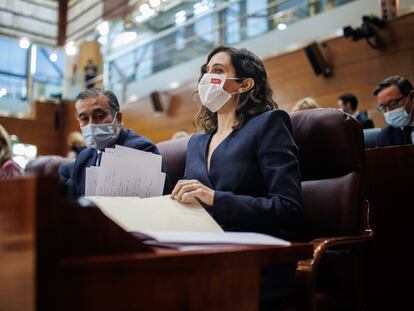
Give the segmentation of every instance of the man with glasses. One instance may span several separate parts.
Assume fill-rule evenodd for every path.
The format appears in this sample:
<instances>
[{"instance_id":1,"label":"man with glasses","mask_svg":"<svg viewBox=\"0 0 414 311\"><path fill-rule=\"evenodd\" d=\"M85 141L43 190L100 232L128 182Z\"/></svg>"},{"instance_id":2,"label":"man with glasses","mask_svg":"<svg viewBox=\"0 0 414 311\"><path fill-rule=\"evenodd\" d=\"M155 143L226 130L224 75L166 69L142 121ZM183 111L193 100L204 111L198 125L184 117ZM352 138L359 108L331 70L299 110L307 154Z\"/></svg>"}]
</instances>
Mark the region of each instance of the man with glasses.
<instances>
[{"instance_id":1,"label":"man with glasses","mask_svg":"<svg viewBox=\"0 0 414 311\"><path fill-rule=\"evenodd\" d=\"M377 147L394 146L408 144L413 144L414 140L414 90L410 81L402 76L392 76L380 82L374 90L373 93L377 98L377 110L384 114L384 118L388 125L380 131L377 137Z\"/></svg>"}]
</instances>

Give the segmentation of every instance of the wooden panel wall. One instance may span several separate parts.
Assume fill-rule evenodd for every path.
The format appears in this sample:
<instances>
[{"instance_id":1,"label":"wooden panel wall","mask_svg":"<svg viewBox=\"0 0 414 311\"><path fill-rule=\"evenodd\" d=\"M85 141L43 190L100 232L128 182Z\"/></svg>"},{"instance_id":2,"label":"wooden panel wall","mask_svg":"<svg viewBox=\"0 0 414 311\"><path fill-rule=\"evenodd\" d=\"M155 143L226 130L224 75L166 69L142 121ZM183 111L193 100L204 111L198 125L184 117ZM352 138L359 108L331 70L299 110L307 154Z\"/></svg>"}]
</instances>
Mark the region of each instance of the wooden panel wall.
<instances>
[{"instance_id":1,"label":"wooden panel wall","mask_svg":"<svg viewBox=\"0 0 414 311\"><path fill-rule=\"evenodd\" d=\"M34 119L23 119L0 117L0 122L10 134L16 134L22 143L37 145L38 151L38 155L48 155L52 154L59 155L65 155L68 150L66 143L66 138L69 132L75 130L79 130L75 116L74 103L64 103L58 104L51 102L35 102L36 112Z\"/></svg>"},{"instance_id":2,"label":"wooden panel wall","mask_svg":"<svg viewBox=\"0 0 414 311\"><path fill-rule=\"evenodd\" d=\"M381 127L385 125L382 115L376 112L376 99L372 94L372 90L378 82L391 75L402 75L414 82L414 13L393 21L379 33L385 44L385 50L374 50L363 40L355 42L343 37L324 42L327 46L323 49L333 67L333 77L326 79L314 75L310 65L303 50L299 50L294 52L270 59L265 62L270 74L270 81L281 108L289 110L297 100L307 96L313 96L322 107L336 107L337 97L344 92L354 92L359 99L360 103L358 109L363 110L368 110L375 122L376 126Z\"/></svg>"},{"instance_id":3,"label":"wooden panel wall","mask_svg":"<svg viewBox=\"0 0 414 311\"><path fill-rule=\"evenodd\" d=\"M192 99L192 95L194 91L192 88L183 88L176 91L161 95L161 99L164 111L160 113L156 113L153 108L149 97L142 99L135 103L127 105L122 108L124 124L124 126L130 128L136 132L149 138L155 142L157 142L169 139L177 130L185 129L189 132L193 132L192 120L197 112L199 107Z\"/></svg>"},{"instance_id":4,"label":"wooden panel wall","mask_svg":"<svg viewBox=\"0 0 414 311\"><path fill-rule=\"evenodd\" d=\"M274 91L275 98L281 108L289 111L296 101L307 96L313 96L322 107L337 107L337 97L345 92L354 92L359 99L359 110L368 110L377 127L383 127L385 123L382 115L375 111L376 99L372 94L372 90L378 82L391 75L404 75L414 83L414 13L395 20L388 24L386 28L378 32L387 47L383 50L374 50L363 40L355 42L342 37L326 41L324 51L333 67L333 76L328 79L314 75L303 49L265 60L266 66L268 70L270 83ZM185 128L193 132L192 121L197 109L197 105L193 103L191 93L195 90L195 86L191 89L177 89L174 96L179 103L178 113L172 117L164 113L157 116L153 112L149 98L144 98L133 104L123 109L125 122L127 126L157 142L171 137L174 132L180 128Z\"/></svg>"}]
</instances>

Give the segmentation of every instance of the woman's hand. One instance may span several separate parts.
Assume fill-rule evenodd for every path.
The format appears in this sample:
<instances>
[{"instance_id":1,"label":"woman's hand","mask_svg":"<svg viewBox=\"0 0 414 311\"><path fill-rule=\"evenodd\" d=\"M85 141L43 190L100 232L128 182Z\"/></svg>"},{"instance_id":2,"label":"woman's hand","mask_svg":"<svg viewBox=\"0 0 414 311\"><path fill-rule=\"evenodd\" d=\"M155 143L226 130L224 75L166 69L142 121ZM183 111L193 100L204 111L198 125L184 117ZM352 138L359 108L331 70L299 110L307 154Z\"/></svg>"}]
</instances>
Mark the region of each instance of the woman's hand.
<instances>
[{"instance_id":1,"label":"woman's hand","mask_svg":"<svg viewBox=\"0 0 414 311\"><path fill-rule=\"evenodd\" d=\"M173 190L171 194L171 198L183 203L190 203L197 199L208 206L212 206L214 202L214 191L201 183L197 180L179 180Z\"/></svg>"}]
</instances>

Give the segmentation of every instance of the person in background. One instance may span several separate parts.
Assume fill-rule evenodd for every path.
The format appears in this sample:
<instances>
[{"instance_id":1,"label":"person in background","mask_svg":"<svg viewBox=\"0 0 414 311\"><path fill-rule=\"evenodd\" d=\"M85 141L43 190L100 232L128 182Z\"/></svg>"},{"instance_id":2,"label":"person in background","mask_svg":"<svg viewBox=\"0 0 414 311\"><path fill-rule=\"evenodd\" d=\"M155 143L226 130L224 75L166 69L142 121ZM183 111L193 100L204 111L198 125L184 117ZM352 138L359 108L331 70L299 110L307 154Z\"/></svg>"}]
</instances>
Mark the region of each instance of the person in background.
<instances>
[{"instance_id":1,"label":"person in background","mask_svg":"<svg viewBox=\"0 0 414 311\"><path fill-rule=\"evenodd\" d=\"M183 202L199 201L225 231L234 231L259 232L287 239L295 239L303 220L302 197L297 148L292 136L292 128L289 116L286 112L276 109L264 64L256 55L247 50L228 47L218 47L209 54L207 61L201 68L201 74L198 86L198 92L202 105L194 121L205 133L192 135L188 144L185 177L177 183L171 194L171 198ZM285 302L292 289L295 267L284 267L275 269L273 267L265 268L262 275L263 289L261 296L262 309L270 308Z\"/></svg>"},{"instance_id":2,"label":"person in background","mask_svg":"<svg viewBox=\"0 0 414 311\"><path fill-rule=\"evenodd\" d=\"M4 127L0 124L0 180L3 179L22 176L24 175L24 171L12 158L12 148L9 134L7 132Z\"/></svg>"},{"instance_id":3,"label":"person in background","mask_svg":"<svg viewBox=\"0 0 414 311\"><path fill-rule=\"evenodd\" d=\"M87 63L84 68L85 79L86 87L87 89L94 88L96 81L95 81L97 74L98 69L97 65L94 64L92 59L88 59Z\"/></svg>"},{"instance_id":4,"label":"person in background","mask_svg":"<svg viewBox=\"0 0 414 311\"><path fill-rule=\"evenodd\" d=\"M386 122L388 125L380 131L377 137L377 147L395 146L398 145L413 144L414 140L414 91L412 83L407 78L400 76L391 76L380 82L373 91L373 95L377 96L377 110L383 114Z\"/></svg>"},{"instance_id":5,"label":"person in background","mask_svg":"<svg viewBox=\"0 0 414 311\"><path fill-rule=\"evenodd\" d=\"M360 122L363 129L371 128L375 128L372 120L368 118L368 115L366 111L361 112L357 110L358 104L358 100L356 96L354 94L350 93L345 93L338 97L338 101L337 103L341 110L351 115L357 119Z\"/></svg>"},{"instance_id":6,"label":"person in background","mask_svg":"<svg viewBox=\"0 0 414 311\"><path fill-rule=\"evenodd\" d=\"M190 134L187 130L183 129L181 129L177 131L172 135L171 139L177 139L186 137L190 135Z\"/></svg>"},{"instance_id":7,"label":"person in background","mask_svg":"<svg viewBox=\"0 0 414 311\"><path fill-rule=\"evenodd\" d=\"M73 131L68 135L67 140L67 144L70 148L67 154L67 161L62 162L59 166L58 170L59 180L62 184L66 184L69 178L74 166L74 161L82 150L86 148L82 135L79 131Z\"/></svg>"},{"instance_id":8,"label":"person in background","mask_svg":"<svg viewBox=\"0 0 414 311\"><path fill-rule=\"evenodd\" d=\"M72 131L68 136L67 140L67 144L70 148L68 153L67 156L69 158L76 159L77 156L86 146L83 139L82 134L78 131Z\"/></svg>"},{"instance_id":9,"label":"person in background","mask_svg":"<svg viewBox=\"0 0 414 311\"><path fill-rule=\"evenodd\" d=\"M87 147L80 152L75 161L70 177L66 182L69 188L70 193L73 198L79 197L85 195L85 184L86 168L92 166L99 166L102 152L106 148L112 148L117 144L123 146L159 154L157 147L147 138L139 135L128 129L122 127L122 113L117 98L111 91L95 88L80 93L76 98L76 110L79 123L84 141Z\"/></svg>"},{"instance_id":10,"label":"person in background","mask_svg":"<svg viewBox=\"0 0 414 311\"><path fill-rule=\"evenodd\" d=\"M292 107L291 112L293 112L310 109L316 108L320 108L316 100L310 97L306 97L296 102L296 104Z\"/></svg>"}]
</instances>

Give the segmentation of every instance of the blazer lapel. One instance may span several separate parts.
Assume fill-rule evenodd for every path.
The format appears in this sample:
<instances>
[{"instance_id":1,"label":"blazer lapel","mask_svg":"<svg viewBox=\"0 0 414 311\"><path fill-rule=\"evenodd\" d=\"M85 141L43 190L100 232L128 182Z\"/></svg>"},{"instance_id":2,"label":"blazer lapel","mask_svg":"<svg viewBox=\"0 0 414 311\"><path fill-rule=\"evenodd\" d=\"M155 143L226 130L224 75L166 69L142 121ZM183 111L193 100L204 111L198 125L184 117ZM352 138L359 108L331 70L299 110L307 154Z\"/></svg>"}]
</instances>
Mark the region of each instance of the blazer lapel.
<instances>
[{"instance_id":1,"label":"blazer lapel","mask_svg":"<svg viewBox=\"0 0 414 311\"><path fill-rule=\"evenodd\" d=\"M202 148L203 160L205 175L207 184L205 185L212 188L213 188L213 182L210 178L210 174L208 169L207 162L208 155L210 142L213 134L214 133L210 132L204 135L204 139L202 144L200 144L200 148ZM211 170L211 161L210 163L210 172Z\"/></svg>"}]
</instances>

